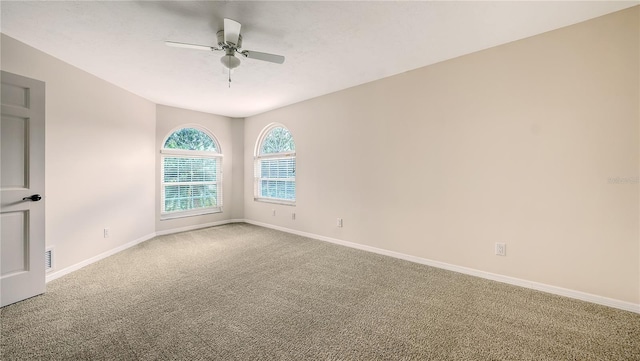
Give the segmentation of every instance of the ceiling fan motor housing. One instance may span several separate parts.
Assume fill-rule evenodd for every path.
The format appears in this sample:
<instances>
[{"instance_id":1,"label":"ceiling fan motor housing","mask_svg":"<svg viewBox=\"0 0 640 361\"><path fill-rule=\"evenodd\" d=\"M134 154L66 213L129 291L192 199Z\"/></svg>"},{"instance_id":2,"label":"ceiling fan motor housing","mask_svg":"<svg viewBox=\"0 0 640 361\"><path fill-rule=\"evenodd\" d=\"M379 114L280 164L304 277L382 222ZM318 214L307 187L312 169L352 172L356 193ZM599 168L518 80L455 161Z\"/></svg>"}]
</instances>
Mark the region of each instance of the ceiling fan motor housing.
<instances>
[{"instance_id":1,"label":"ceiling fan motor housing","mask_svg":"<svg viewBox=\"0 0 640 361\"><path fill-rule=\"evenodd\" d=\"M224 42L224 30L221 30L217 32L217 38L218 44L222 49L231 47L231 45ZM235 44L235 49L240 49L242 46L242 35L239 35L238 40L238 44Z\"/></svg>"}]
</instances>

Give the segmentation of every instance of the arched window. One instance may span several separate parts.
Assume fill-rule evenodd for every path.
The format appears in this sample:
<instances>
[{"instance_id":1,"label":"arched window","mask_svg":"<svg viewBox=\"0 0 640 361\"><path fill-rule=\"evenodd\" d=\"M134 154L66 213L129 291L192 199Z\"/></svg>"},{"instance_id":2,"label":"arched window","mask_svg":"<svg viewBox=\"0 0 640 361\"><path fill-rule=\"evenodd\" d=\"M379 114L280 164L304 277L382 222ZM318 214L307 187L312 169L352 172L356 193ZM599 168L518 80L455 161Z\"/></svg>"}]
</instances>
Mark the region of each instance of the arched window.
<instances>
[{"instance_id":1,"label":"arched window","mask_svg":"<svg viewBox=\"0 0 640 361\"><path fill-rule=\"evenodd\" d=\"M254 180L254 200L268 201L287 204L295 204L296 196L296 183L295 179L296 169L296 160L295 143L293 137L287 128L280 124L271 124L264 129L258 139L256 146L254 157L255 169Z\"/></svg>"},{"instance_id":2,"label":"arched window","mask_svg":"<svg viewBox=\"0 0 640 361\"><path fill-rule=\"evenodd\" d=\"M185 127L172 132L166 139L161 150L161 218L170 218L218 212L222 211L222 155L217 141L207 130L190 127Z\"/></svg>"}]
</instances>

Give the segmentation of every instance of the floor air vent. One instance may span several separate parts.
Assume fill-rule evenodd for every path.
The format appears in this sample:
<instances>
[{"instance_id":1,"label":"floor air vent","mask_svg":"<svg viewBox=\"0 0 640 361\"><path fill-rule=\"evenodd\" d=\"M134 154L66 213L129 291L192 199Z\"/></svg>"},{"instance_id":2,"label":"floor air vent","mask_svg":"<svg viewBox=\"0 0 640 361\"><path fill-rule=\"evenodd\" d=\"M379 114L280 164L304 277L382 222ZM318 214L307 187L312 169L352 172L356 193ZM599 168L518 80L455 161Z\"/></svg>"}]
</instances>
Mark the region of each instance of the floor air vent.
<instances>
[{"instance_id":1,"label":"floor air vent","mask_svg":"<svg viewBox=\"0 0 640 361\"><path fill-rule=\"evenodd\" d=\"M48 272L52 270L53 268L53 248L48 248L45 252L45 271Z\"/></svg>"}]
</instances>

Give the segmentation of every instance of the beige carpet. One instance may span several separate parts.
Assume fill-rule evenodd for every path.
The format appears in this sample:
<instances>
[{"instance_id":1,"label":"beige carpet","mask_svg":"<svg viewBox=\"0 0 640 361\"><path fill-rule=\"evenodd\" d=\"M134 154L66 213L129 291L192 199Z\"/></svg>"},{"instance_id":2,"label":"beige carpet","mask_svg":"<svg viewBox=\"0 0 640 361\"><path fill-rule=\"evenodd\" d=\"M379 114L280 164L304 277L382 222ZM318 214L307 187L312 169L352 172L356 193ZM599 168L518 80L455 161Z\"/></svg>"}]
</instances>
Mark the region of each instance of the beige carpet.
<instances>
[{"instance_id":1,"label":"beige carpet","mask_svg":"<svg viewBox=\"0 0 640 361\"><path fill-rule=\"evenodd\" d=\"M640 315L468 276L245 224L233 224L153 239L48 284L46 294L0 309L1 327L0 360L408 360L640 360Z\"/></svg>"}]
</instances>

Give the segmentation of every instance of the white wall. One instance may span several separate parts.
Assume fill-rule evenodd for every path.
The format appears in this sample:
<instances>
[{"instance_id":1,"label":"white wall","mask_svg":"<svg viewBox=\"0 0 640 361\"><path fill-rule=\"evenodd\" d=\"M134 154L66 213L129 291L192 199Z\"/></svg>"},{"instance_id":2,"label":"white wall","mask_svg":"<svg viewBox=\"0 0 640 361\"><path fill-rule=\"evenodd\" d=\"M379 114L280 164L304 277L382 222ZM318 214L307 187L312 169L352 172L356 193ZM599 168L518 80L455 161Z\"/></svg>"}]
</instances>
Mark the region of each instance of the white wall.
<instances>
[{"instance_id":1,"label":"white wall","mask_svg":"<svg viewBox=\"0 0 640 361\"><path fill-rule=\"evenodd\" d=\"M241 154L236 155L234 151L242 144L242 127L237 125L241 120L226 117L161 105L157 105L157 115L155 149L156 178L155 206L156 231L161 233L165 231L195 227L201 225L231 220L235 216L242 220L242 215L237 212L237 207L241 213L243 206L242 193L242 179L243 173L236 170L243 170L243 160ZM160 164L160 150L166 137L174 131L189 125L197 125L210 131L217 138L223 157L223 205L221 213L215 213L198 216L160 220L161 195L160 190L161 169Z\"/></svg>"},{"instance_id":2,"label":"white wall","mask_svg":"<svg viewBox=\"0 0 640 361\"><path fill-rule=\"evenodd\" d=\"M55 270L64 269L135 240L154 234L155 184L155 107L152 103L2 34L1 40L1 66L3 70L46 82L46 194L46 245L55 247ZM110 239L103 238L104 227L110 228Z\"/></svg>"},{"instance_id":3,"label":"white wall","mask_svg":"<svg viewBox=\"0 0 640 361\"><path fill-rule=\"evenodd\" d=\"M245 179L244 212L246 219L479 270L593 294L635 304L640 303L639 170L639 7L634 8L576 25L300 103L246 119L244 137ZM294 208L253 201L252 166L253 149L260 131L271 122L284 123L294 135L297 148L297 203ZM494 242L507 242L507 257L494 256ZM344 228L335 227L336 217L344 218ZM616 176L629 182L617 184L609 181ZM297 220L291 220L290 212L296 211Z\"/></svg>"}]
</instances>

